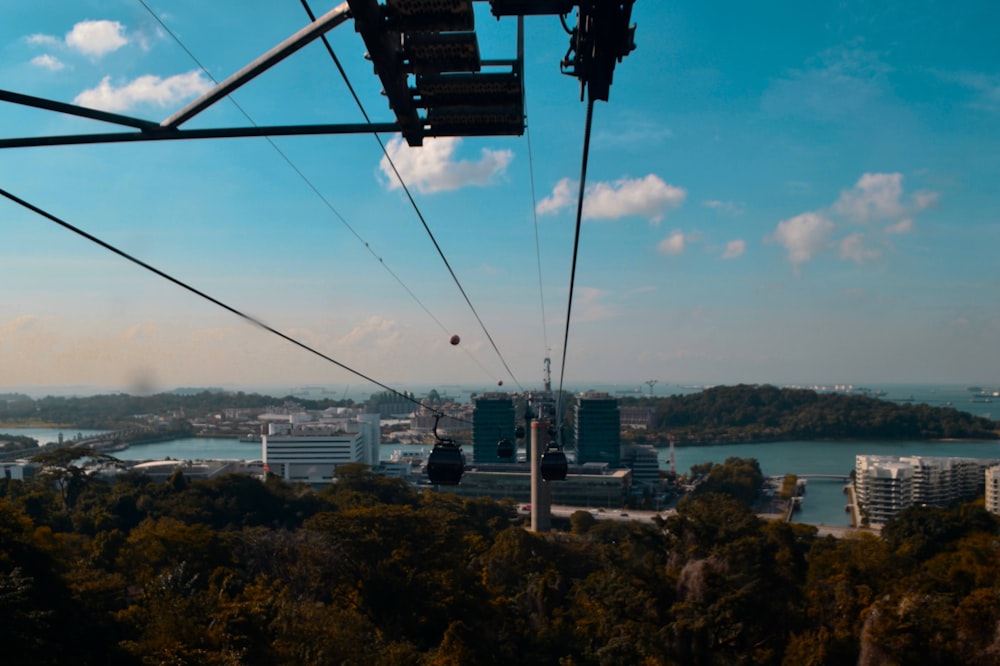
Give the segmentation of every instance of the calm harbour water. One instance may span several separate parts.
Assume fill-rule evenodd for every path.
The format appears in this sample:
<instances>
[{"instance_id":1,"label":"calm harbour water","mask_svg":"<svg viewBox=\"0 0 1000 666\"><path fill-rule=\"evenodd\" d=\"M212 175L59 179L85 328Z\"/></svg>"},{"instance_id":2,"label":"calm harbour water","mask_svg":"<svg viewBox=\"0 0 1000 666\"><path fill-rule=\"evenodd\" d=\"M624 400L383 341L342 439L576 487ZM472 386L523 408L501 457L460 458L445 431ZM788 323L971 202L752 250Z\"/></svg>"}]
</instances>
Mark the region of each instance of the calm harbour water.
<instances>
[{"instance_id":1,"label":"calm harbour water","mask_svg":"<svg viewBox=\"0 0 1000 666\"><path fill-rule=\"evenodd\" d=\"M720 463L732 456L757 459L765 475L804 474L848 475L854 467L856 454L949 456L1000 459L1000 442L856 441L790 441L773 443L678 447L675 452L676 470L682 473L689 471L692 465L710 461ZM232 459L255 460L261 458L261 445L220 438L191 438L165 442L133 446L114 454L122 460L185 459ZM1000 414L1000 396L987 398L972 395L964 386L899 385L870 387L886 391L885 399L904 401L925 402L933 406L949 406L981 416L992 417L994 411ZM808 482L806 498L796 520L807 524L849 525L849 515L844 510L846 498L843 492L844 481L812 479ZM0 427L0 432L28 435L42 442L56 441L60 432L69 440L79 433L85 436L97 432L68 429L12 429ZM381 458L386 461L396 449L410 452L429 451L429 446L382 445ZM661 469L670 469L669 449L659 449Z\"/></svg>"}]
</instances>

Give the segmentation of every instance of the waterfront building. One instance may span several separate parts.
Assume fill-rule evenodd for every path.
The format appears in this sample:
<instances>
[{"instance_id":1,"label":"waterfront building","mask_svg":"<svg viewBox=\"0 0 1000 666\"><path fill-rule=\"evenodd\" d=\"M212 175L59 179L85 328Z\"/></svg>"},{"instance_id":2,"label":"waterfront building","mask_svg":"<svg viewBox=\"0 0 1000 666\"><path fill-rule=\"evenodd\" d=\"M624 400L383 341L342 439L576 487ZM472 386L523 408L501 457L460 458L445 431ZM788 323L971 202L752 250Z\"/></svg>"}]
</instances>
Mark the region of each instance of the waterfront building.
<instances>
[{"instance_id":1,"label":"waterfront building","mask_svg":"<svg viewBox=\"0 0 1000 666\"><path fill-rule=\"evenodd\" d=\"M354 425L353 431L345 431L315 424L269 424L268 433L262 437L262 457L265 469L287 481L300 481L313 484L331 483L337 466L354 462L372 465L378 461L379 431L379 415L370 414Z\"/></svg>"},{"instance_id":2,"label":"waterfront building","mask_svg":"<svg viewBox=\"0 0 1000 666\"><path fill-rule=\"evenodd\" d=\"M506 393L493 392L481 395L475 399L473 415L473 463L502 462L497 453L498 440L505 439L515 442L515 409L511 396Z\"/></svg>"},{"instance_id":3,"label":"waterfront building","mask_svg":"<svg viewBox=\"0 0 1000 666\"><path fill-rule=\"evenodd\" d=\"M620 413L617 399L606 393L586 392L578 396L575 417L576 459L579 464L594 462L605 462L616 468L621 465L621 441L620 430L621 426Z\"/></svg>"},{"instance_id":4,"label":"waterfront building","mask_svg":"<svg viewBox=\"0 0 1000 666\"><path fill-rule=\"evenodd\" d=\"M858 500L871 523L883 524L901 510L913 505L943 507L973 497L982 490L988 469L1000 462L994 459L923 456L892 456L856 455L856 487Z\"/></svg>"},{"instance_id":5,"label":"waterfront building","mask_svg":"<svg viewBox=\"0 0 1000 666\"><path fill-rule=\"evenodd\" d=\"M883 524L897 513L912 505L913 468L910 464L901 462L894 456L856 455L856 485L857 499L862 508L862 512L871 524Z\"/></svg>"},{"instance_id":6,"label":"waterfront building","mask_svg":"<svg viewBox=\"0 0 1000 666\"><path fill-rule=\"evenodd\" d=\"M987 468L985 472L985 507L991 514L1000 515L1000 465L994 465Z\"/></svg>"}]
</instances>

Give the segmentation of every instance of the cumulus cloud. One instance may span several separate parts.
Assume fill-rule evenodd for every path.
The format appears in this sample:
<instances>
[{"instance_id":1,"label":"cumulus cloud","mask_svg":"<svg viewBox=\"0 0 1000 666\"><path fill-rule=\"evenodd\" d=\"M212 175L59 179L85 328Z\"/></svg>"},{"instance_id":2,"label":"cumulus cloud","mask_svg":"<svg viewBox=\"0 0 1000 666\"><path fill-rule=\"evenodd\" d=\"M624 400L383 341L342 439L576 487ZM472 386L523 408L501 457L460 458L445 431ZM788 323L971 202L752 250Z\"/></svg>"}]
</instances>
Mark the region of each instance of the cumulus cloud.
<instances>
[{"instance_id":1,"label":"cumulus cloud","mask_svg":"<svg viewBox=\"0 0 1000 666\"><path fill-rule=\"evenodd\" d=\"M554 213L570 205L574 199L574 193L575 189L573 181L568 178L564 178L555 185L552 194L542 199L536 206L536 213L541 214Z\"/></svg>"},{"instance_id":2,"label":"cumulus cloud","mask_svg":"<svg viewBox=\"0 0 1000 666\"><path fill-rule=\"evenodd\" d=\"M705 206L730 215L741 215L745 210L743 206L730 201L712 200L704 201Z\"/></svg>"},{"instance_id":3,"label":"cumulus cloud","mask_svg":"<svg viewBox=\"0 0 1000 666\"><path fill-rule=\"evenodd\" d=\"M884 228L884 232L888 234L903 234L911 232L914 226L912 218L905 218L895 223L889 225Z\"/></svg>"},{"instance_id":4,"label":"cumulus cloud","mask_svg":"<svg viewBox=\"0 0 1000 666\"><path fill-rule=\"evenodd\" d=\"M456 152L462 140L454 137L427 139L422 147L410 148L400 136L389 141L386 148L388 154L407 186L415 186L420 192L427 193L454 190L471 185L485 186L504 173L513 158L513 151L482 149L478 161L456 159ZM400 184L387 157L380 159L380 168L387 178L387 187L391 190L400 188Z\"/></svg>"},{"instance_id":5,"label":"cumulus cloud","mask_svg":"<svg viewBox=\"0 0 1000 666\"><path fill-rule=\"evenodd\" d=\"M721 258L727 260L736 258L744 254L746 245L744 240L738 239L728 242Z\"/></svg>"},{"instance_id":6,"label":"cumulus cloud","mask_svg":"<svg viewBox=\"0 0 1000 666\"><path fill-rule=\"evenodd\" d=\"M653 173L641 178L635 179L623 178L613 182L598 182L588 187L584 196L583 219L617 219L632 215L645 217L655 224L661 222L667 210L678 207L686 200L685 189L669 185ZM576 184L566 177L558 182L551 195L541 200L535 209L539 214L554 213L574 205L577 197Z\"/></svg>"},{"instance_id":7,"label":"cumulus cloud","mask_svg":"<svg viewBox=\"0 0 1000 666\"><path fill-rule=\"evenodd\" d=\"M48 46L60 45L60 40L53 36L42 34L32 34L26 38L28 43L33 45Z\"/></svg>"},{"instance_id":8,"label":"cumulus cloud","mask_svg":"<svg viewBox=\"0 0 1000 666\"><path fill-rule=\"evenodd\" d=\"M583 218L588 219L617 219L625 216L636 215L648 218L651 222L658 224L663 218L667 209L676 208L685 201L686 193L684 189L670 185L654 174L650 174L641 179L621 179L613 183L597 183L588 189L584 199Z\"/></svg>"},{"instance_id":9,"label":"cumulus cloud","mask_svg":"<svg viewBox=\"0 0 1000 666\"><path fill-rule=\"evenodd\" d=\"M769 239L779 243L788 250L788 258L797 271L801 264L809 260L826 247L837 248L839 259L863 263L881 257L890 245L888 239L874 240L860 232L849 232L841 238L828 241L838 230L863 225L880 225L883 235L899 235L911 232L914 227L914 216L938 203L939 194L931 191L918 191L907 197L904 192L902 173L864 173L852 187L842 191L836 201L827 209L804 213L779 223Z\"/></svg>"},{"instance_id":10,"label":"cumulus cloud","mask_svg":"<svg viewBox=\"0 0 1000 666\"><path fill-rule=\"evenodd\" d=\"M128 43L128 39L124 35L125 28L120 22L104 20L87 20L76 24L66 36L65 41L67 45L86 55L97 58L119 49Z\"/></svg>"},{"instance_id":11,"label":"cumulus cloud","mask_svg":"<svg viewBox=\"0 0 1000 666\"><path fill-rule=\"evenodd\" d=\"M789 260L796 268L813 257L826 244L827 239L834 229L835 224L820 213L808 212L780 222L772 235L773 240L783 246L787 251Z\"/></svg>"},{"instance_id":12,"label":"cumulus cloud","mask_svg":"<svg viewBox=\"0 0 1000 666\"><path fill-rule=\"evenodd\" d=\"M675 230L658 244L657 248L660 253L669 256L676 256L681 254L685 251L686 243L692 239L679 230Z\"/></svg>"},{"instance_id":13,"label":"cumulus cloud","mask_svg":"<svg viewBox=\"0 0 1000 666\"><path fill-rule=\"evenodd\" d=\"M36 315L27 314L19 316L0 327L0 332L8 335L12 335L20 333L30 333L39 325L40 321Z\"/></svg>"},{"instance_id":14,"label":"cumulus cloud","mask_svg":"<svg viewBox=\"0 0 1000 666\"><path fill-rule=\"evenodd\" d=\"M852 233L840 240L839 253L841 259L850 260L857 263L861 263L878 258L882 254L879 250L872 248L866 247L865 242L864 235L860 233Z\"/></svg>"},{"instance_id":15,"label":"cumulus cloud","mask_svg":"<svg viewBox=\"0 0 1000 666\"><path fill-rule=\"evenodd\" d=\"M48 54L44 54L35 57L30 61L32 65L53 71L59 71L65 68L65 64L55 57Z\"/></svg>"},{"instance_id":16,"label":"cumulus cloud","mask_svg":"<svg viewBox=\"0 0 1000 666\"><path fill-rule=\"evenodd\" d=\"M211 89L212 83L200 71L194 70L188 73L171 76L164 79L154 75L141 76L119 87L113 85L109 77L105 76L97 87L83 91L74 99L74 103L91 108L114 112L119 112L131 109L142 104L150 104L162 107L167 107L197 96Z\"/></svg>"},{"instance_id":17,"label":"cumulus cloud","mask_svg":"<svg viewBox=\"0 0 1000 666\"><path fill-rule=\"evenodd\" d=\"M344 336L338 340L338 344L353 348L381 348L399 341L403 337L397 322L377 315L373 315L354 327Z\"/></svg>"},{"instance_id":18,"label":"cumulus cloud","mask_svg":"<svg viewBox=\"0 0 1000 666\"><path fill-rule=\"evenodd\" d=\"M888 219L899 215L904 211L901 203L902 191L902 173L883 174L865 173L851 189L843 191L833 207L833 211L853 221L862 223L874 219Z\"/></svg>"}]
</instances>

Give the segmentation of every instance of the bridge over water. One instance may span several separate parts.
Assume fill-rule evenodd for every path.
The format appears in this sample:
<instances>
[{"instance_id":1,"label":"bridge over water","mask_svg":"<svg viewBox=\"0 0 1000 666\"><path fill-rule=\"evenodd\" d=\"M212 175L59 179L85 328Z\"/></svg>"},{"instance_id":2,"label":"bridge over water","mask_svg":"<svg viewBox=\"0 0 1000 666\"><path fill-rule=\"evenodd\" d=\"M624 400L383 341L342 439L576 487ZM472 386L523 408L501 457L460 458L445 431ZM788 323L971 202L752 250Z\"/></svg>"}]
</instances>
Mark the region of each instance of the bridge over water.
<instances>
[{"instance_id":1,"label":"bridge over water","mask_svg":"<svg viewBox=\"0 0 1000 666\"><path fill-rule=\"evenodd\" d=\"M826 480L849 481L851 477L848 475L824 474L820 474L796 474L797 479L815 479Z\"/></svg>"}]
</instances>

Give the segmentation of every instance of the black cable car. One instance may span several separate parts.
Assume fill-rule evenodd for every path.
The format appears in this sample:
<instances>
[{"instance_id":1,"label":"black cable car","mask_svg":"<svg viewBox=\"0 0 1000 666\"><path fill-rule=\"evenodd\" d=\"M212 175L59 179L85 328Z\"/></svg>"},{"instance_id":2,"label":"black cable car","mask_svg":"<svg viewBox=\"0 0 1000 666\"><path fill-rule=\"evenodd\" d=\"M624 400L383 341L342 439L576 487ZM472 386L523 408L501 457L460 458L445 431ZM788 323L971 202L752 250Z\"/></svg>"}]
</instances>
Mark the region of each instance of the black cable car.
<instances>
[{"instance_id":1,"label":"black cable car","mask_svg":"<svg viewBox=\"0 0 1000 666\"><path fill-rule=\"evenodd\" d=\"M542 456L540 464L540 470L543 480L548 481L556 481L565 480L568 470L567 458L561 449L553 445L548 448Z\"/></svg>"},{"instance_id":2,"label":"black cable car","mask_svg":"<svg viewBox=\"0 0 1000 666\"><path fill-rule=\"evenodd\" d=\"M510 439L504 438L499 440L497 447L497 457L503 459L509 459L514 457L515 451L515 445Z\"/></svg>"},{"instance_id":3,"label":"black cable car","mask_svg":"<svg viewBox=\"0 0 1000 666\"><path fill-rule=\"evenodd\" d=\"M428 458L426 468L431 483L437 485L457 485L460 481L465 467L465 457L460 448L453 439L440 437L437 432L437 426L442 414L438 413L435 417L433 434L437 442Z\"/></svg>"},{"instance_id":4,"label":"black cable car","mask_svg":"<svg viewBox=\"0 0 1000 666\"><path fill-rule=\"evenodd\" d=\"M463 453L457 445L444 441L435 445L427 460L427 473L432 484L439 485L456 485L460 482L464 469L465 462Z\"/></svg>"}]
</instances>

